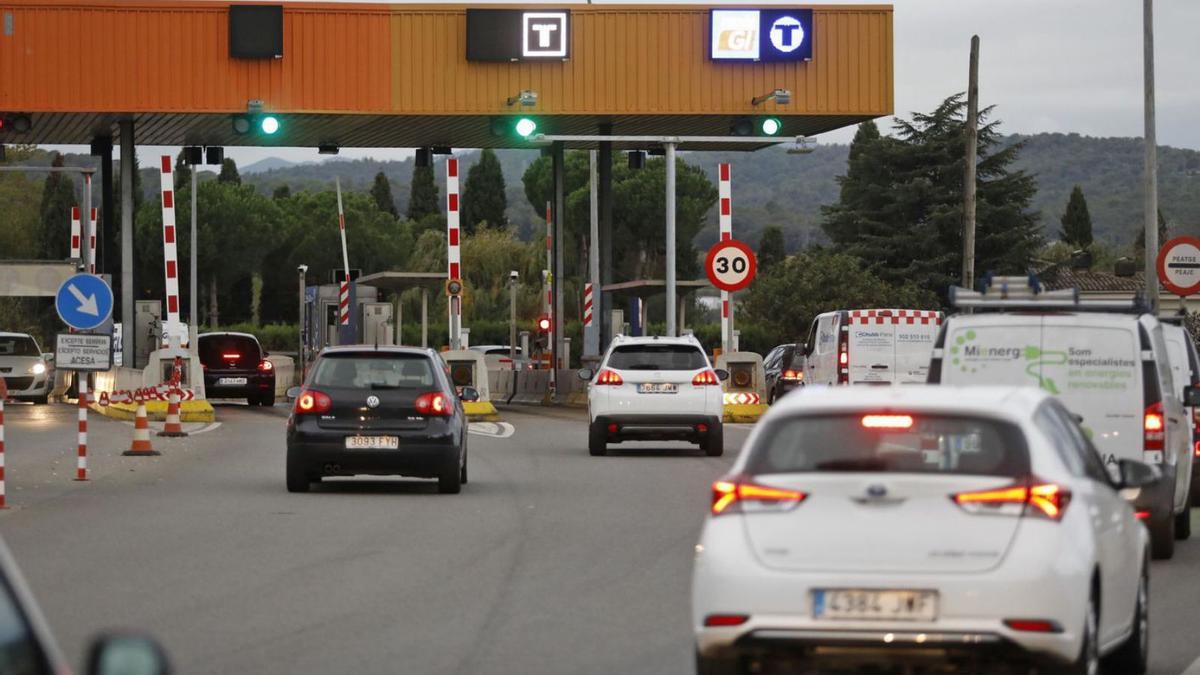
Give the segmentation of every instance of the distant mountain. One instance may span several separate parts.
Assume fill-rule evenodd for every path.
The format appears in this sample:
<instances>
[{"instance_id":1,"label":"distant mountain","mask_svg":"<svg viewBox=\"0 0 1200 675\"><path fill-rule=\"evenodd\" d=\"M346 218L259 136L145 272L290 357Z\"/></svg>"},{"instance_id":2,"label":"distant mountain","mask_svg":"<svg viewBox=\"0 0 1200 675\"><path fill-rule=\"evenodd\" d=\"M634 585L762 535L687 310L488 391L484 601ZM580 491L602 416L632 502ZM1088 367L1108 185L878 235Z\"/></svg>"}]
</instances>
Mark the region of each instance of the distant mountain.
<instances>
[{"instance_id":1,"label":"distant mountain","mask_svg":"<svg viewBox=\"0 0 1200 675\"><path fill-rule=\"evenodd\" d=\"M239 174L250 174L261 173L276 169L285 169L296 165L297 163L276 157L269 157L244 166L239 167Z\"/></svg>"}]
</instances>

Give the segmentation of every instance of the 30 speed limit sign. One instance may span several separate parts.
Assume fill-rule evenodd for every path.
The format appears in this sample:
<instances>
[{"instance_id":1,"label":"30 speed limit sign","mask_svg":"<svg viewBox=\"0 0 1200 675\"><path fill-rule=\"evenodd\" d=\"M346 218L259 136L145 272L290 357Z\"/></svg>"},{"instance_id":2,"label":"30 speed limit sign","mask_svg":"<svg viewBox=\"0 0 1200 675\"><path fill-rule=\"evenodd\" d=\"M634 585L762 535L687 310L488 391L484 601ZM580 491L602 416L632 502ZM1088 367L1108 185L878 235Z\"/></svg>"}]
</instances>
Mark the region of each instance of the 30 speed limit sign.
<instances>
[{"instance_id":1,"label":"30 speed limit sign","mask_svg":"<svg viewBox=\"0 0 1200 675\"><path fill-rule=\"evenodd\" d=\"M756 258L749 246L737 240L730 239L716 243L708 252L705 267L710 282L719 289L730 292L741 290L751 283L756 273Z\"/></svg>"}]
</instances>

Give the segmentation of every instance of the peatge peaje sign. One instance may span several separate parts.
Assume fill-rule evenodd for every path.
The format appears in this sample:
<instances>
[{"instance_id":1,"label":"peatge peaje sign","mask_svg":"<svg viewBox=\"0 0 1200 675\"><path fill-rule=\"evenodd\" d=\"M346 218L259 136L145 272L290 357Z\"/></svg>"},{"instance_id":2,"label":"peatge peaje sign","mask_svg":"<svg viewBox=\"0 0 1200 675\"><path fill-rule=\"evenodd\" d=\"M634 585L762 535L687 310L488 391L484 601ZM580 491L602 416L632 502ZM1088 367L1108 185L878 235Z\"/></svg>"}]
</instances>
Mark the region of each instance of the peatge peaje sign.
<instances>
[{"instance_id":1,"label":"peatge peaje sign","mask_svg":"<svg viewBox=\"0 0 1200 675\"><path fill-rule=\"evenodd\" d=\"M479 9L467 8L467 61L502 62L553 60L563 61L569 58L570 40L570 10L548 9L527 10L505 9Z\"/></svg>"},{"instance_id":2,"label":"peatge peaje sign","mask_svg":"<svg viewBox=\"0 0 1200 675\"><path fill-rule=\"evenodd\" d=\"M811 60L813 55L813 11L809 9L772 8L768 9L713 9L710 13L710 59L717 61L751 61L774 62Z\"/></svg>"}]
</instances>

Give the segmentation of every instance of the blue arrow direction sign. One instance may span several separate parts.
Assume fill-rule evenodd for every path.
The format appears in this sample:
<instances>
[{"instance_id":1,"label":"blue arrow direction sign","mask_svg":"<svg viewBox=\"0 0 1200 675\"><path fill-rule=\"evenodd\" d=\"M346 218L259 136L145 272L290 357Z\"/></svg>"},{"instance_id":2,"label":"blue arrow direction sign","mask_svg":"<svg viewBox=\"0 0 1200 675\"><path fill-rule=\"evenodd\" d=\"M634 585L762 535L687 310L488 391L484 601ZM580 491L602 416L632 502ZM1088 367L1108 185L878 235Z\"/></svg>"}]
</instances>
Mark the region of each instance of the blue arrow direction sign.
<instances>
[{"instance_id":1,"label":"blue arrow direction sign","mask_svg":"<svg viewBox=\"0 0 1200 675\"><path fill-rule=\"evenodd\" d=\"M56 309L60 318L69 326L77 330L91 330L101 325L110 317L114 303L112 291L101 277L89 274L77 274L66 280L60 287L56 295Z\"/></svg>"}]
</instances>

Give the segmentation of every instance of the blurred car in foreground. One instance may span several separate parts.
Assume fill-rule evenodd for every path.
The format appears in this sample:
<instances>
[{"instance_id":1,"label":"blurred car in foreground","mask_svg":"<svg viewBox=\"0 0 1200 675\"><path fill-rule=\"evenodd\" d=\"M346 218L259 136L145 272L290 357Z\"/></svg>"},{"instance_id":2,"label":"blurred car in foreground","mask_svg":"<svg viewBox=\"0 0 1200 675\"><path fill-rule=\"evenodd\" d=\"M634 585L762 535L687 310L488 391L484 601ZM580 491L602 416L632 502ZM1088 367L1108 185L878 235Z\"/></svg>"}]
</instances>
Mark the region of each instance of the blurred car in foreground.
<instances>
[{"instance_id":1,"label":"blurred car in foreground","mask_svg":"<svg viewBox=\"0 0 1200 675\"><path fill-rule=\"evenodd\" d=\"M308 492L310 484L328 476L399 475L438 479L439 493L458 493L467 481L467 419L440 355L428 349L381 346L343 346L324 349L311 368L305 386L289 388L288 396L296 401L287 422L286 484L289 492ZM463 387L462 400L478 400L479 393L473 387Z\"/></svg>"},{"instance_id":2,"label":"blurred car in foreground","mask_svg":"<svg viewBox=\"0 0 1200 675\"><path fill-rule=\"evenodd\" d=\"M267 355L254 335L234 332L201 333L198 337L200 362L204 371L205 391L208 398L246 398L248 405L273 406L275 401L275 374L273 364L266 359Z\"/></svg>"},{"instance_id":3,"label":"blurred car in foreground","mask_svg":"<svg viewBox=\"0 0 1200 675\"><path fill-rule=\"evenodd\" d=\"M767 395L767 403L770 404L788 392L804 385L803 352L800 346L793 343L780 345L771 350L764 359L763 366L765 375Z\"/></svg>"},{"instance_id":4,"label":"blurred car in foreground","mask_svg":"<svg viewBox=\"0 0 1200 675\"><path fill-rule=\"evenodd\" d=\"M927 661L984 673L995 664L1027 664L1043 673L1093 674L1104 656L1123 675L1143 674L1147 660L1149 536L1119 489L1141 489L1161 476L1156 468L1131 460L1121 460L1122 481L1113 482L1094 448L1061 403L1038 389L1010 387L805 388L778 403L759 423L728 475L714 483L710 514L697 547L693 578L693 616L699 673L774 672L772 666L845 667Z\"/></svg>"},{"instance_id":5,"label":"blurred car in foreground","mask_svg":"<svg viewBox=\"0 0 1200 675\"><path fill-rule=\"evenodd\" d=\"M42 353L36 340L30 335L23 333L0 332L0 378L5 379L9 397L19 400L30 401L37 404L45 404L53 387L54 381L54 364L53 355Z\"/></svg>"},{"instance_id":6,"label":"blurred car in foreground","mask_svg":"<svg viewBox=\"0 0 1200 675\"><path fill-rule=\"evenodd\" d=\"M63 675L71 672L39 608L6 546L0 540L0 673L19 675ZM97 637L92 643L87 656L86 672L90 675L168 675L171 671L165 652L153 639L133 634L108 634Z\"/></svg>"}]
</instances>

